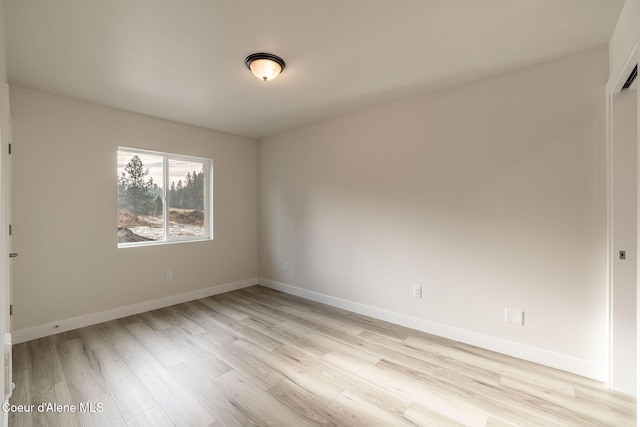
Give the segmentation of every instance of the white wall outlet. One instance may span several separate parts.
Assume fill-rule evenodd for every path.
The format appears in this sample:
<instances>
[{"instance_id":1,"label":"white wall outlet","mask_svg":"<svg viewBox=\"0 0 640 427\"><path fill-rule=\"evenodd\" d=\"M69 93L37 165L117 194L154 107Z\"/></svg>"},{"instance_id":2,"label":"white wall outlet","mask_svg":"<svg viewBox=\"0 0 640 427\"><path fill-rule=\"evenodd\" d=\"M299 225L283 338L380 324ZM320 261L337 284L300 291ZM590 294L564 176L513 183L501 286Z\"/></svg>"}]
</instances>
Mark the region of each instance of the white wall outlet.
<instances>
[{"instance_id":1,"label":"white wall outlet","mask_svg":"<svg viewBox=\"0 0 640 427\"><path fill-rule=\"evenodd\" d=\"M413 288L413 297L418 298L422 298L422 286L418 285L414 285Z\"/></svg>"},{"instance_id":2,"label":"white wall outlet","mask_svg":"<svg viewBox=\"0 0 640 427\"><path fill-rule=\"evenodd\" d=\"M166 280L173 280L174 276L173 277L173 272L172 270L168 270L166 273Z\"/></svg>"},{"instance_id":3,"label":"white wall outlet","mask_svg":"<svg viewBox=\"0 0 640 427\"><path fill-rule=\"evenodd\" d=\"M524 313L522 310L509 308L505 308L505 322L513 324L524 325Z\"/></svg>"},{"instance_id":4,"label":"white wall outlet","mask_svg":"<svg viewBox=\"0 0 640 427\"><path fill-rule=\"evenodd\" d=\"M283 271L288 271L289 269L289 265L288 261L284 261L286 262L283 262Z\"/></svg>"}]
</instances>

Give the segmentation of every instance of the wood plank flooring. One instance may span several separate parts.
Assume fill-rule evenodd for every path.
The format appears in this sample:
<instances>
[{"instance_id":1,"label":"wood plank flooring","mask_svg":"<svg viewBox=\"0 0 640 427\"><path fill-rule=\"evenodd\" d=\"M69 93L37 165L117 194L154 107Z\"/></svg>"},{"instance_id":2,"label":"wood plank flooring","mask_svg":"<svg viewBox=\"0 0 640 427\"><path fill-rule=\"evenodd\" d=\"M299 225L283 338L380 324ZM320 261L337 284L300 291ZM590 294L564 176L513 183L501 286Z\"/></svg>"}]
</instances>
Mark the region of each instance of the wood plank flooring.
<instances>
[{"instance_id":1,"label":"wood plank flooring","mask_svg":"<svg viewBox=\"0 0 640 427\"><path fill-rule=\"evenodd\" d=\"M604 385L588 379L344 311L261 287L257 286L67 332L14 346L14 405L35 405L34 412L10 413L10 426L189 426L447 426L635 426L636 400L607 390ZM41 403L66 405L67 411L37 411Z\"/></svg>"}]
</instances>

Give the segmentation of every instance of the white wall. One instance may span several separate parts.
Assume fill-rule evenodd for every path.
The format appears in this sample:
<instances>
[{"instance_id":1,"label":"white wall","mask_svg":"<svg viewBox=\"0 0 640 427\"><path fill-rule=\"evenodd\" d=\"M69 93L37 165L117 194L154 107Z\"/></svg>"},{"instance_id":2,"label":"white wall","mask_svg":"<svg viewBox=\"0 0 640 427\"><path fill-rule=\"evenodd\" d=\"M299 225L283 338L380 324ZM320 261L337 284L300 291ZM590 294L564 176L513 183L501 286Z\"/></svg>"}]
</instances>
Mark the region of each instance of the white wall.
<instances>
[{"instance_id":1,"label":"white wall","mask_svg":"<svg viewBox=\"0 0 640 427\"><path fill-rule=\"evenodd\" d=\"M257 273L257 141L81 102L11 86L11 103L14 151L13 160L13 201L14 249L21 254L14 262L14 331L25 340L42 334L42 327L52 328L54 322L66 328L78 326L78 322L66 320L112 309L111 314L126 313L116 309L178 294L189 294L215 286L247 281L253 285ZM118 249L116 227L117 188L116 183L116 153L118 145L210 158L214 159L214 194L215 240L210 241ZM166 281L166 272L170 268L174 273L174 280ZM94 316L81 321L99 320ZM31 334L20 333L31 329Z\"/></svg>"},{"instance_id":2,"label":"white wall","mask_svg":"<svg viewBox=\"0 0 640 427\"><path fill-rule=\"evenodd\" d=\"M6 40L5 27L4 6L5 2L4 0L0 0L0 82L5 83L7 82L7 75L6 52Z\"/></svg>"},{"instance_id":3,"label":"white wall","mask_svg":"<svg viewBox=\"0 0 640 427\"><path fill-rule=\"evenodd\" d=\"M449 90L353 114L269 138L259 142L259 270L262 282L328 301L358 302L350 307L401 319L426 329L600 379L606 379L607 340L605 126L604 85L607 79L608 51L603 47ZM505 306L525 310L525 327L504 323ZM423 285L424 298L415 300L410 293L414 284Z\"/></svg>"},{"instance_id":4,"label":"white wall","mask_svg":"<svg viewBox=\"0 0 640 427\"><path fill-rule=\"evenodd\" d=\"M611 237L612 241L611 282L612 289L611 296L611 337L612 343L611 366L611 388L632 395L636 395L636 298L637 268L635 260L637 259L636 237L637 213L637 119L638 115L637 102L637 90L631 89L616 93L613 99L613 109L611 163ZM619 255L620 250L626 251L626 259L622 260Z\"/></svg>"},{"instance_id":5,"label":"white wall","mask_svg":"<svg viewBox=\"0 0 640 427\"><path fill-rule=\"evenodd\" d=\"M618 21L609 43L609 65L612 73L617 66L621 65L621 62L626 61L630 51L637 42L640 34L640 0L626 0Z\"/></svg>"}]
</instances>

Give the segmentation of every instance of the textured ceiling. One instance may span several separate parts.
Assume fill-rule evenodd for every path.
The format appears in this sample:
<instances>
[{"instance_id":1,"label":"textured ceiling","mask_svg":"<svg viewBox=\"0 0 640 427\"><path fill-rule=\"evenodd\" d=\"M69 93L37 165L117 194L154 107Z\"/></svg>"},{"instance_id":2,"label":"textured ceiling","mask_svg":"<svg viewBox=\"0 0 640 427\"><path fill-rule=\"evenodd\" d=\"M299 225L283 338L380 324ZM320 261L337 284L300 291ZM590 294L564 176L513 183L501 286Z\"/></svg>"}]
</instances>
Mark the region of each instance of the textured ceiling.
<instances>
[{"instance_id":1,"label":"textured ceiling","mask_svg":"<svg viewBox=\"0 0 640 427\"><path fill-rule=\"evenodd\" d=\"M461 84L481 78L608 43L624 1L616 0L261 0L5 0L9 83L15 85L226 132L259 138L397 99ZM255 78L244 65L244 57L260 50L277 54L287 61L287 68L278 79L265 83Z\"/></svg>"}]
</instances>

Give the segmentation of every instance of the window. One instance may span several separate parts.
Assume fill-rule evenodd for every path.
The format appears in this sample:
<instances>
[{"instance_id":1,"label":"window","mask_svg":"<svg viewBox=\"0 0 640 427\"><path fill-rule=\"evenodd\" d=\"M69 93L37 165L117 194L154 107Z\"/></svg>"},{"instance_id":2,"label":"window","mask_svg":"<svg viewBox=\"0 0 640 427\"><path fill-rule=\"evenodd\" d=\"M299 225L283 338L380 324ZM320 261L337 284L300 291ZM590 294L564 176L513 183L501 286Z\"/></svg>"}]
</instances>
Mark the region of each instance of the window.
<instances>
[{"instance_id":1,"label":"window","mask_svg":"<svg viewBox=\"0 0 640 427\"><path fill-rule=\"evenodd\" d=\"M120 147L118 151L117 177L118 193L118 246L123 247L185 241L212 239L212 186L213 160L186 156L140 150Z\"/></svg>"}]
</instances>

